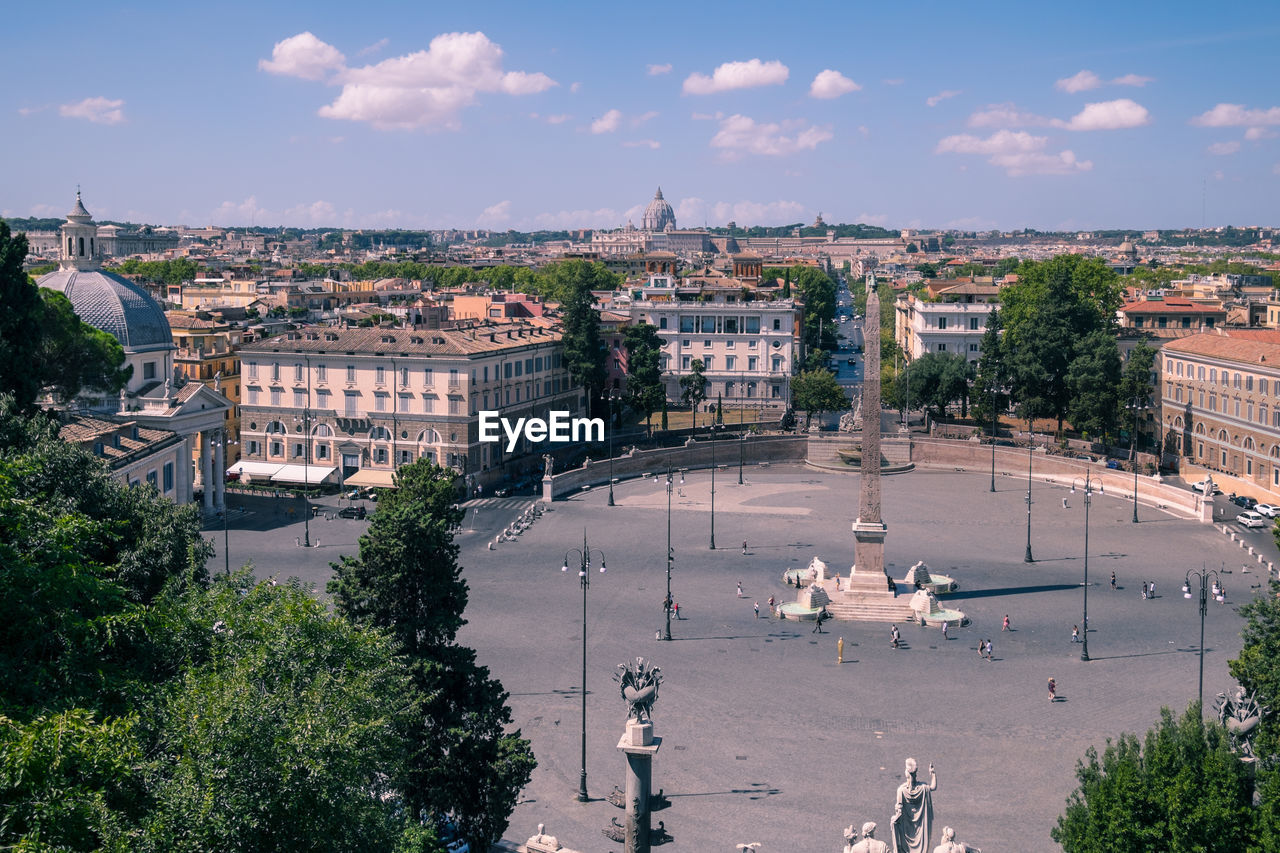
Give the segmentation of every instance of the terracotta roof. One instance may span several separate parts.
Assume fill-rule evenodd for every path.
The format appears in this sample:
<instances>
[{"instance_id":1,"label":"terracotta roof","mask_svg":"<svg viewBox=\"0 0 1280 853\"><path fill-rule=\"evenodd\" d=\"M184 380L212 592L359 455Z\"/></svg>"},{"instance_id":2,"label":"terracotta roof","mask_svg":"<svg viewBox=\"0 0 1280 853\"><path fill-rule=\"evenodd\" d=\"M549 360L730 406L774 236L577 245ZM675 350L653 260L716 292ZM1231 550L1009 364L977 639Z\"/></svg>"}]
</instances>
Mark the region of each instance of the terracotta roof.
<instances>
[{"instance_id":1,"label":"terracotta roof","mask_svg":"<svg viewBox=\"0 0 1280 853\"><path fill-rule=\"evenodd\" d=\"M558 342L561 337L560 330L542 329L531 323L510 323L501 325L479 325L472 328L444 330L310 327L244 346L241 351L243 356L257 352L290 351L324 353L347 352L415 356L465 356L518 348L532 345Z\"/></svg>"},{"instance_id":2,"label":"terracotta roof","mask_svg":"<svg viewBox=\"0 0 1280 853\"><path fill-rule=\"evenodd\" d=\"M1209 305L1181 300L1155 300L1145 301L1124 303L1119 310L1127 314L1225 314L1226 309L1219 305Z\"/></svg>"},{"instance_id":3,"label":"terracotta roof","mask_svg":"<svg viewBox=\"0 0 1280 853\"><path fill-rule=\"evenodd\" d=\"M1271 343L1212 333L1202 333L1166 343L1162 349L1166 352L1205 356L1255 365L1265 363L1272 365L1280 365L1280 343Z\"/></svg>"},{"instance_id":4,"label":"terracotta roof","mask_svg":"<svg viewBox=\"0 0 1280 853\"><path fill-rule=\"evenodd\" d=\"M1231 328L1223 330L1227 336L1243 340L1251 340L1260 342L1280 344L1280 329L1260 328Z\"/></svg>"}]
</instances>

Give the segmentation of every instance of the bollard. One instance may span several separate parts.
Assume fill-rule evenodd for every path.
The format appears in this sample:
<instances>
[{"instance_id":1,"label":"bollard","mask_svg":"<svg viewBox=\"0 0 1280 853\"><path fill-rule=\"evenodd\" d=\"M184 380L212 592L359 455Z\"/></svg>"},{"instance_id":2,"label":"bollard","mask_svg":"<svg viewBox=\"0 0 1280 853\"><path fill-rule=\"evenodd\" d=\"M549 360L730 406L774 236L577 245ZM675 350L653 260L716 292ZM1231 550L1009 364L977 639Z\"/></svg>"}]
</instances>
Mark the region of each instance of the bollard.
<instances>
[{"instance_id":1,"label":"bollard","mask_svg":"<svg viewBox=\"0 0 1280 853\"><path fill-rule=\"evenodd\" d=\"M837 644L837 663L842 665L843 661L844 641L843 637L839 637Z\"/></svg>"}]
</instances>

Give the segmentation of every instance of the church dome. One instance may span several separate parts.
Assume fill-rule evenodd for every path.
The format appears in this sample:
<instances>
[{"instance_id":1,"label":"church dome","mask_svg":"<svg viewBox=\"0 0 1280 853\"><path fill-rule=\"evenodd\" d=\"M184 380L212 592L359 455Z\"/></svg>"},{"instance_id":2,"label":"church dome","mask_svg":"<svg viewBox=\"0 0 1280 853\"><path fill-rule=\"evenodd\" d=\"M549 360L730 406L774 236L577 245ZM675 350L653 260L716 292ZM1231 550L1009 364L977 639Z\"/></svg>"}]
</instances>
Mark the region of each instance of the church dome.
<instances>
[{"instance_id":1,"label":"church dome","mask_svg":"<svg viewBox=\"0 0 1280 853\"><path fill-rule=\"evenodd\" d=\"M643 230L652 231L658 231L675 230L676 222L674 212L670 204L665 200L659 187L654 197L649 204L643 216L642 225Z\"/></svg>"},{"instance_id":2,"label":"church dome","mask_svg":"<svg viewBox=\"0 0 1280 853\"><path fill-rule=\"evenodd\" d=\"M173 343L169 324L160 305L138 286L116 274L99 269L60 268L37 279L37 285L62 293L71 301L75 313L87 324L115 336L126 351L146 349L171 348Z\"/></svg>"}]
</instances>

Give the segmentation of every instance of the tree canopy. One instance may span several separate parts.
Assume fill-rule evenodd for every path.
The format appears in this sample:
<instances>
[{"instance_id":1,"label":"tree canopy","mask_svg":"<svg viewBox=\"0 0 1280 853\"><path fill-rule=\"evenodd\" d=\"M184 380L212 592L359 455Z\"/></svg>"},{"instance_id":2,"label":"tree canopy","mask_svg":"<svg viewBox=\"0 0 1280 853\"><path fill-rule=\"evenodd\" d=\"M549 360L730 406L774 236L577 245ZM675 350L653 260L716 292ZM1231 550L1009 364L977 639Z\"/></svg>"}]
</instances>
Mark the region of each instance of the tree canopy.
<instances>
[{"instance_id":1,"label":"tree canopy","mask_svg":"<svg viewBox=\"0 0 1280 853\"><path fill-rule=\"evenodd\" d=\"M834 372L825 369L803 371L791 380L792 404L794 408L817 415L830 411L839 411L849 408L849 400L844 391L837 382Z\"/></svg>"},{"instance_id":2,"label":"tree canopy","mask_svg":"<svg viewBox=\"0 0 1280 853\"><path fill-rule=\"evenodd\" d=\"M642 323L624 328L624 344L627 351L628 374L625 404L643 415L648 423L653 413L661 407L665 398L665 387L662 381L661 368L661 349L663 344L656 327L650 324Z\"/></svg>"}]
</instances>

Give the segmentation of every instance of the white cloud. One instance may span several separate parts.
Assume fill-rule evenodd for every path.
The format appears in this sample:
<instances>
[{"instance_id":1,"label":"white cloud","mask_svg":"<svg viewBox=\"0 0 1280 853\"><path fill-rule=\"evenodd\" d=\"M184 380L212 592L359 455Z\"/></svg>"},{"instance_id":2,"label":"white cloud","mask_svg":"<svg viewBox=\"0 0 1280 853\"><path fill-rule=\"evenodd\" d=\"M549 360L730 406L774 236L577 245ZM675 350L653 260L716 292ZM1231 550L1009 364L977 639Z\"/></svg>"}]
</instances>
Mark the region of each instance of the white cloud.
<instances>
[{"instance_id":1,"label":"white cloud","mask_svg":"<svg viewBox=\"0 0 1280 853\"><path fill-rule=\"evenodd\" d=\"M124 101L120 99L112 99L99 96L87 98L78 102L60 105L59 114L63 117L83 119L97 124L117 124L125 121L123 110Z\"/></svg>"},{"instance_id":2,"label":"white cloud","mask_svg":"<svg viewBox=\"0 0 1280 853\"><path fill-rule=\"evenodd\" d=\"M494 228L510 221L511 200L503 200L484 209L476 219L476 225L483 228Z\"/></svg>"},{"instance_id":3,"label":"white cloud","mask_svg":"<svg viewBox=\"0 0 1280 853\"><path fill-rule=\"evenodd\" d=\"M1075 131L1110 130L1131 128L1150 124L1150 116L1146 108L1129 99L1118 99L1112 101L1088 103L1082 111L1067 121L1056 120L1052 122L1053 126Z\"/></svg>"},{"instance_id":4,"label":"white cloud","mask_svg":"<svg viewBox=\"0 0 1280 853\"><path fill-rule=\"evenodd\" d=\"M580 90L582 85L581 82L573 82L569 87L569 92L572 94L577 94Z\"/></svg>"},{"instance_id":5,"label":"white cloud","mask_svg":"<svg viewBox=\"0 0 1280 853\"><path fill-rule=\"evenodd\" d=\"M251 196L240 202L224 201L210 213L209 222L216 225L266 224L268 212L259 206L255 196Z\"/></svg>"},{"instance_id":6,"label":"white cloud","mask_svg":"<svg viewBox=\"0 0 1280 853\"><path fill-rule=\"evenodd\" d=\"M308 80L320 80L332 71L338 71L345 67L345 56L334 47L322 41L307 31L275 43L272 52L272 58L259 60L258 69L275 74L297 77Z\"/></svg>"},{"instance_id":7,"label":"white cloud","mask_svg":"<svg viewBox=\"0 0 1280 853\"><path fill-rule=\"evenodd\" d=\"M1060 79L1055 82L1055 88L1068 93L1076 93L1097 88L1104 84L1102 79L1092 71L1082 70L1071 77Z\"/></svg>"},{"instance_id":8,"label":"white cloud","mask_svg":"<svg viewBox=\"0 0 1280 853\"><path fill-rule=\"evenodd\" d=\"M826 69L817 74L811 84L809 93L811 97L822 99L833 99L849 92L858 91L863 87L836 70Z\"/></svg>"},{"instance_id":9,"label":"white cloud","mask_svg":"<svg viewBox=\"0 0 1280 853\"><path fill-rule=\"evenodd\" d=\"M647 74L650 76L654 76L663 75L669 73L673 68L672 64L668 63L664 64L651 64L647 66Z\"/></svg>"},{"instance_id":10,"label":"white cloud","mask_svg":"<svg viewBox=\"0 0 1280 853\"><path fill-rule=\"evenodd\" d=\"M639 127L659 115L659 112L655 111L648 111L638 116L636 116L630 119L630 123L631 127Z\"/></svg>"},{"instance_id":11,"label":"white cloud","mask_svg":"<svg viewBox=\"0 0 1280 853\"><path fill-rule=\"evenodd\" d=\"M549 124L554 125L558 125L567 121L572 117L568 114L556 114L556 115L545 116L545 121Z\"/></svg>"},{"instance_id":12,"label":"white cloud","mask_svg":"<svg viewBox=\"0 0 1280 853\"><path fill-rule=\"evenodd\" d=\"M1071 150L1065 150L1055 154L1044 151L1049 138L1018 131L1000 130L985 139L967 134L948 136L938 142L934 153L977 154L987 156L989 163L1004 169L1010 177L1040 174L1071 174L1092 169L1092 161L1079 161Z\"/></svg>"},{"instance_id":13,"label":"white cloud","mask_svg":"<svg viewBox=\"0 0 1280 853\"><path fill-rule=\"evenodd\" d=\"M622 112L616 109L611 109L602 116L591 123L590 128L591 133L596 134L610 133L615 131L619 128L622 117Z\"/></svg>"},{"instance_id":14,"label":"white cloud","mask_svg":"<svg viewBox=\"0 0 1280 853\"><path fill-rule=\"evenodd\" d=\"M887 78L882 81L885 85L894 86L902 85L905 81L905 78Z\"/></svg>"},{"instance_id":15,"label":"white cloud","mask_svg":"<svg viewBox=\"0 0 1280 853\"><path fill-rule=\"evenodd\" d=\"M356 56L363 56L375 54L379 52L389 44L390 40L384 37L365 47L358 51Z\"/></svg>"},{"instance_id":16,"label":"white cloud","mask_svg":"<svg viewBox=\"0 0 1280 853\"><path fill-rule=\"evenodd\" d=\"M809 124L801 120L792 120L779 123L758 123L750 117L735 114L720 121L720 128L710 142L711 147L720 149L727 158L733 159L745 153L778 156L816 148L818 144L834 138L829 128Z\"/></svg>"},{"instance_id":17,"label":"white cloud","mask_svg":"<svg viewBox=\"0 0 1280 853\"><path fill-rule=\"evenodd\" d=\"M942 101L956 96L962 93L962 90L944 90L936 94L927 98L926 102L929 107L934 107Z\"/></svg>"},{"instance_id":18,"label":"white cloud","mask_svg":"<svg viewBox=\"0 0 1280 853\"><path fill-rule=\"evenodd\" d=\"M320 200L307 204L300 204L284 210L282 214L281 222L293 225L307 225L316 226L335 225L339 224L336 210L333 204L327 201Z\"/></svg>"},{"instance_id":19,"label":"white cloud","mask_svg":"<svg viewBox=\"0 0 1280 853\"><path fill-rule=\"evenodd\" d=\"M683 83L683 94L704 95L738 89L783 84L789 77L789 68L779 61L762 62L758 57L747 61L731 62L723 63L715 69L710 77L699 73L692 73Z\"/></svg>"},{"instance_id":20,"label":"white cloud","mask_svg":"<svg viewBox=\"0 0 1280 853\"><path fill-rule=\"evenodd\" d=\"M1242 144L1238 141L1227 141L1210 144L1206 149L1208 153L1212 155L1223 156L1233 154L1239 151Z\"/></svg>"},{"instance_id":21,"label":"white cloud","mask_svg":"<svg viewBox=\"0 0 1280 853\"><path fill-rule=\"evenodd\" d=\"M1154 78L1130 73L1116 78L1110 81L1112 85L1118 85L1138 87L1143 87L1147 82L1152 82Z\"/></svg>"},{"instance_id":22,"label":"white cloud","mask_svg":"<svg viewBox=\"0 0 1280 853\"><path fill-rule=\"evenodd\" d=\"M50 108L53 105L47 104L35 107L22 107L17 110L18 113L24 117L30 115L41 112Z\"/></svg>"},{"instance_id":23,"label":"white cloud","mask_svg":"<svg viewBox=\"0 0 1280 853\"><path fill-rule=\"evenodd\" d=\"M884 226L888 223L889 219L888 215L883 213L875 214L867 213L863 212L858 214L852 222L870 225Z\"/></svg>"},{"instance_id":24,"label":"white cloud","mask_svg":"<svg viewBox=\"0 0 1280 853\"><path fill-rule=\"evenodd\" d=\"M723 112L718 111L712 114L706 113L693 112L690 117L694 120L713 120L720 121L724 116Z\"/></svg>"},{"instance_id":25,"label":"white cloud","mask_svg":"<svg viewBox=\"0 0 1280 853\"><path fill-rule=\"evenodd\" d=\"M318 110L320 117L368 122L377 129L457 129L460 111L473 103L479 91L520 95L538 93L558 84L542 72L504 71L502 65L503 50L481 33L448 33L435 36L427 49L356 68L346 68L343 54L306 32L277 43L271 60L260 60L259 67L269 72L318 80L331 70L330 82L342 84L342 90L332 103Z\"/></svg>"},{"instance_id":26,"label":"white cloud","mask_svg":"<svg viewBox=\"0 0 1280 853\"><path fill-rule=\"evenodd\" d=\"M1246 130L1244 137L1247 140L1254 141L1267 138L1273 138L1277 136L1277 132L1263 127L1251 127Z\"/></svg>"},{"instance_id":27,"label":"white cloud","mask_svg":"<svg viewBox=\"0 0 1280 853\"><path fill-rule=\"evenodd\" d=\"M658 149L662 146L659 141L651 139L643 139L639 140L626 141L622 143L624 147L646 147L650 149Z\"/></svg>"},{"instance_id":28,"label":"white cloud","mask_svg":"<svg viewBox=\"0 0 1280 853\"><path fill-rule=\"evenodd\" d=\"M684 198L673 205L678 221L687 222L691 226L705 224L712 226L722 226L731 220L744 227L755 225L767 226L789 224L811 218L807 207L795 201L783 200L764 202L745 200L734 202L719 201L709 202L697 197Z\"/></svg>"},{"instance_id":29,"label":"white cloud","mask_svg":"<svg viewBox=\"0 0 1280 853\"><path fill-rule=\"evenodd\" d=\"M995 128L1051 125L1052 120L1046 117L1019 110L1016 105L1010 102L995 104L991 104L971 114L967 121L967 125L974 128L991 127Z\"/></svg>"},{"instance_id":30,"label":"white cloud","mask_svg":"<svg viewBox=\"0 0 1280 853\"><path fill-rule=\"evenodd\" d=\"M1248 109L1242 105L1236 104L1220 103L1208 111L1191 119L1190 124L1209 127L1243 126L1256 127L1280 124L1280 106L1267 109Z\"/></svg>"}]
</instances>

